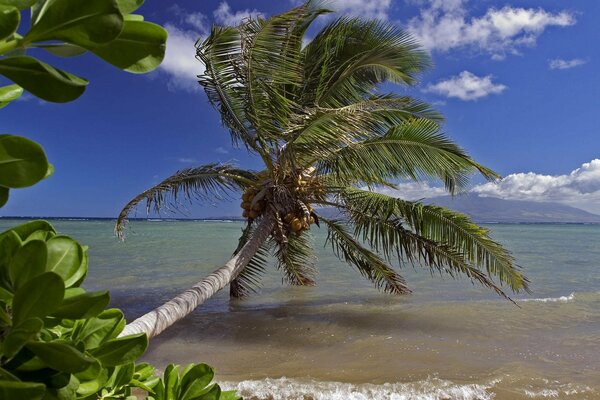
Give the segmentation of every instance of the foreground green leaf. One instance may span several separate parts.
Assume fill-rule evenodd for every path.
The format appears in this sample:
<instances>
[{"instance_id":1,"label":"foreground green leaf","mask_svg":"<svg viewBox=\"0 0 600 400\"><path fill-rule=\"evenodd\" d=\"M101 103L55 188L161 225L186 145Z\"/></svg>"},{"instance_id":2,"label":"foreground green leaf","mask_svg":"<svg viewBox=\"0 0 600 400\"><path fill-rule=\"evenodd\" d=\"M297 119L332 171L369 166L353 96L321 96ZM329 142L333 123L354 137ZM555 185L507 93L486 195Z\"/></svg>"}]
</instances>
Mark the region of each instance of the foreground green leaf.
<instances>
[{"instance_id":1,"label":"foreground green leaf","mask_svg":"<svg viewBox=\"0 0 600 400\"><path fill-rule=\"evenodd\" d=\"M34 240L26 243L20 248L16 252L11 261L9 267L9 274L12 282L15 289L18 289L33 278L45 272L46 268L47 250L46 243L40 240Z\"/></svg>"},{"instance_id":2,"label":"foreground green leaf","mask_svg":"<svg viewBox=\"0 0 600 400\"><path fill-rule=\"evenodd\" d=\"M19 25L20 19L20 13L18 9L12 6L8 6L0 4L0 41L10 37L15 33Z\"/></svg>"},{"instance_id":3,"label":"foreground green leaf","mask_svg":"<svg viewBox=\"0 0 600 400\"><path fill-rule=\"evenodd\" d=\"M88 47L91 51L108 62L126 71L134 73L145 73L154 70L162 62L165 52L167 33L161 26L149 22L137 21L125 21L122 33L115 40L103 45Z\"/></svg>"},{"instance_id":4,"label":"foreground green leaf","mask_svg":"<svg viewBox=\"0 0 600 400\"><path fill-rule=\"evenodd\" d=\"M48 253L47 265L46 270L57 273L64 281L66 287L70 287L82 278L87 272L87 263L84 262L85 258L84 251L81 245L74 240L66 236L56 236L47 241Z\"/></svg>"},{"instance_id":5,"label":"foreground green leaf","mask_svg":"<svg viewBox=\"0 0 600 400\"><path fill-rule=\"evenodd\" d=\"M24 89L36 96L47 101L61 103L72 101L76 99L82 95L88 83L85 79L55 68L32 57L26 56L17 56L0 59L0 73L19 85Z\"/></svg>"},{"instance_id":6,"label":"foreground green leaf","mask_svg":"<svg viewBox=\"0 0 600 400\"><path fill-rule=\"evenodd\" d=\"M52 272L46 272L25 283L20 289L16 291L13 302L13 316L14 324L17 325L26 319L34 317L43 318L56 310L61 303L64 295L64 284L60 276Z\"/></svg>"},{"instance_id":7,"label":"foreground green leaf","mask_svg":"<svg viewBox=\"0 0 600 400\"><path fill-rule=\"evenodd\" d=\"M27 349L29 350L42 360L48 367L61 371L72 373L83 371L93 365L95 361L92 357L87 356L68 343L63 341L56 341L52 342L31 342L26 345Z\"/></svg>"},{"instance_id":8,"label":"foreground green leaf","mask_svg":"<svg viewBox=\"0 0 600 400\"><path fill-rule=\"evenodd\" d=\"M0 399L7 399L15 400L19 399L36 400L41 400L43 397L46 390L45 385L38 383L24 382L6 381L0 380Z\"/></svg>"},{"instance_id":9,"label":"foreground green leaf","mask_svg":"<svg viewBox=\"0 0 600 400\"><path fill-rule=\"evenodd\" d=\"M60 306L52 315L53 316L58 318L75 319L85 319L94 317L102 312L109 302L110 298L108 291L101 291L99 292L85 293L70 297L65 298Z\"/></svg>"},{"instance_id":10,"label":"foreground green leaf","mask_svg":"<svg viewBox=\"0 0 600 400\"><path fill-rule=\"evenodd\" d=\"M45 153L40 145L28 139L19 136L9 135L0 135L0 186L11 188L19 188L31 186L44 178L48 170L48 162Z\"/></svg>"},{"instance_id":11,"label":"foreground green leaf","mask_svg":"<svg viewBox=\"0 0 600 400\"><path fill-rule=\"evenodd\" d=\"M59 40L85 47L108 42L116 38L122 29L123 18L114 0L81 1L77 0L47 0L39 12L29 32L24 36L24 42L29 43L40 41Z\"/></svg>"},{"instance_id":12,"label":"foreground green leaf","mask_svg":"<svg viewBox=\"0 0 600 400\"><path fill-rule=\"evenodd\" d=\"M144 0L117 0L117 3L123 15L129 14L133 12L139 8L144 2Z\"/></svg>"},{"instance_id":13,"label":"foreground green leaf","mask_svg":"<svg viewBox=\"0 0 600 400\"><path fill-rule=\"evenodd\" d=\"M35 4L39 0L0 0L0 5L11 6L13 6L21 10L26 9L30 7Z\"/></svg>"},{"instance_id":14,"label":"foreground green leaf","mask_svg":"<svg viewBox=\"0 0 600 400\"><path fill-rule=\"evenodd\" d=\"M23 90L20 86L16 85L7 85L9 86L0 87L0 109L5 107L11 102L19 98L23 94Z\"/></svg>"},{"instance_id":15,"label":"foreground green leaf","mask_svg":"<svg viewBox=\"0 0 600 400\"><path fill-rule=\"evenodd\" d=\"M143 354L148 344L148 340L146 334L139 334L111 340L108 341L96 349L91 350L91 354L99 360L105 366L115 366L129 362L134 361Z\"/></svg>"},{"instance_id":16,"label":"foreground green leaf","mask_svg":"<svg viewBox=\"0 0 600 400\"><path fill-rule=\"evenodd\" d=\"M10 359L21 350L22 347L29 341L34 339L43 327L43 323L41 319L37 318L29 318L17 326L12 328L6 336L2 350L3 350L4 356Z\"/></svg>"}]
</instances>

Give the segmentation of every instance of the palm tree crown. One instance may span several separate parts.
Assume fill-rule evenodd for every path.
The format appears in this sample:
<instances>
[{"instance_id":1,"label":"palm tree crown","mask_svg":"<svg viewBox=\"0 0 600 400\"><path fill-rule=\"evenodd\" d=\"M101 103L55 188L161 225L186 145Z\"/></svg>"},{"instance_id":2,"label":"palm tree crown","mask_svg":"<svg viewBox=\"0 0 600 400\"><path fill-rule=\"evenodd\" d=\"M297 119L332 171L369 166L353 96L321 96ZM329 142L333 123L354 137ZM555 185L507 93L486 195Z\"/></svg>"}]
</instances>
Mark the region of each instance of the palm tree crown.
<instances>
[{"instance_id":1,"label":"palm tree crown","mask_svg":"<svg viewBox=\"0 0 600 400\"><path fill-rule=\"evenodd\" d=\"M242 194L242 205L247 222L236 253L251 239L256 229L267 229L267 237L236 274L230 287L232 296L244 296L254 289L271 253L290 284L313 285L315 276L315 262L308 231L312 223L326 227L332 251L384 291L399 294L410 292L405 281L392 265L406 262L423 266L455 276L462 274L508 298L502 289L505 284L514 292L528 289L528 280L522 275L509 252L490 238L486 229L476 225L463 215L444 208L395 198L368 190L378 186L393 186L397 180L440 180L451 194L464 190L472 173L479 173L489 180L498 178L497 174L477 163L462 149L441 132L442 116L429 105L413 98L392 93L382 94L376 89L385 82L412 86L421 72L430 65L429 57L408 33L388 23L343 17L330 22L305 45L305 33L317 16L329 12L316 2L310 1L285 13L266 19L247 19L236 27L213 27L207 39L197 44L197 58L204 63L206 70L199 78L211 104L218 110L234 144L244 146L264 161L264 171L252 171L225 164L214 164L183 170L134 198L120 213L116 231L122 236L124 223L131 209L144 200L157 210L182 196L204 198L232 191ZM337 209L342 218L330 219L318 214L322 207Z\"/></svg>"}]
</instances>

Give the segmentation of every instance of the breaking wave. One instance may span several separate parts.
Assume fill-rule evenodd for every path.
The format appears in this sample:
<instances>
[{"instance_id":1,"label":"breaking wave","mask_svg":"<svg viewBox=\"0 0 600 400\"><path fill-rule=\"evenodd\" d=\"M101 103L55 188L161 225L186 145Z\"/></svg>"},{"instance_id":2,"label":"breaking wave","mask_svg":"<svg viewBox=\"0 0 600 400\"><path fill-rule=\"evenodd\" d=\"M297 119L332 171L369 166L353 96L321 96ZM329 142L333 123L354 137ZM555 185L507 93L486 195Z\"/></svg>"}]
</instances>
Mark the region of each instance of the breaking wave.
<instances>
[{"instance_id":1,"label":"breaking wave","mask_svg":"<svg viewBox=\"0 0 600 400\"><path fill-rule=\"evenodd\" d=\"M519 301L526 302L566 302L573 301L575 298L575 292L572 292L570 295L566 296L555 297L545 298L523 299Z\"/></svg>"}]
</instances>

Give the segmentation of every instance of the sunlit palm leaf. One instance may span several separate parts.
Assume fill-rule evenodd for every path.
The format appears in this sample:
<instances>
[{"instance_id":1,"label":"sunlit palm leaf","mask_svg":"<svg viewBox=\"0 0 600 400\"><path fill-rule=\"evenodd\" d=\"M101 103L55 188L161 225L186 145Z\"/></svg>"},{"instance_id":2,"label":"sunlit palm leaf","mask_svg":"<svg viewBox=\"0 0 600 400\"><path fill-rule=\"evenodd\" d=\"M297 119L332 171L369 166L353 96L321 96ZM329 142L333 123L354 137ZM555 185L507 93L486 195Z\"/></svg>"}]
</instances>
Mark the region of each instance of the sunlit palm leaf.
<instances>
[{"instance_id":1,"label":"sunlit palm leaf","mask_svg":"<svg viewBox=\"0 0 600 400\"><path fill-rule=\"evenodd\" d=\"M357 18L340 18L324 28L304 49L304 68L306 79L302 101L303 105L317 104L321 106L338 107L354 103L369 95L375 86L386 81L409 84L413 84L417 74L430 65L429 57L419 46L412 36L391 24L379 21L364 21Z\"/></svg>"},{"instance_id":2,"label":"sunlit palm leaf","mask_svg":"<svg viewBox=\"0 0 600 400\"><path fill-rule=\"evenodd\" d=\"M260 279L264 273L269 263L270 250L270 241L265 241L256 253L250 260L245 268L240 273L230 284L230 296L236 298L241 298L246 297L252 293L255 293L260 286ZM254 230L252 224L247 224L242 233L236 251L232 254L236 255L248 241Z\"/></svg>"},{"instance_id":3,"label":"sunlit palm leaf","mask_svg":"<svg viewBox=\"0 0 600 400\"><path fill-rule=\"evenodd\" d=\"M239 169L227 164L208 164L203 166L181 170L175 174L141 193L128 202L118 216L115 232L122 239L124 235L123 228L129 214L140 202L146 201L146 211L150 212L152 208L157 212L162 208L168 205L175 205L179 198L183 196L189 199L205 200L224 195L232 191L238 190L252 184L256 179L255 172Z\"/></svg>"},{"instance_id":4,"label":"sunlit palm leaf","mask_svg":"<svg viewBox=\"0 0 600 400\"><path fill-rule=\"evenodd\" d=\"M311 286L315 284L315 277L317 272L315 266L316 258L314 254L313 245L310 235L307 232L300 235L290 234L287 238L287 242L277 242L275 254L278 263L278 267L284 274L285 279L290 285L305 286Z\"/></svg>"},{"instance_id":5,"label":"sunlit palm leaf","mask_svg":"<svg viewBox=\"0 0 600 400\"><path fill-rule=\"evenodd\" d=\"M393 253L403 244L400 238L389 237L392 231L387 231L388 236L377 234L377 221L402 221L414 234L429 241L428 246L431 247L435 244L461 257L464 265L470 265L486 271L489 276L496 276L502 284L506 284L515 292L522 290L528 291L528 281L515 264L512 255L498 243L491 239L488 230L475 224L466 215L440 207L397 199L380 193L348 188L340 196L343 206L356 228L356 232L376 248L389 255Z\"/></svg>"},{"instance_id":6,"label":"sunlit palm leaf","mask_svg":"<svg viewBox=\"0 0 600 400\"><path fill-rule=\"evenodd\" d=\"M382 258L359 243L346 229L340 222L320 217L320 220L326 224L328 228L328 232L327 243L331 244L333 251L339 258L356 267L361 274L373 282L377 288L388 293L401 294L406 294L411 292L403 278L389 266L385 262Z\"/></svg>"},{"instance_id":7,"label":"sunlit palm leaf","mask_svg":"<svg viewBox=\"0 0 600 400\"><path fill-rule=\"evenodd\" d=\"M439 126L433 121L425 119L418 119L405 122L392 128L382 136L353 143L338 149L321 150L321 158L316 162L317 174L334 174L338 180L350 183L363 182L369 184L396 179L410 179L416 181L438 179L444 182L447 190L452 193L465 187L468 183L470 174L478 172L488 179L495 179L500 176L472 160L463 150L439 131Z\"/></svg>"}]
</instances>

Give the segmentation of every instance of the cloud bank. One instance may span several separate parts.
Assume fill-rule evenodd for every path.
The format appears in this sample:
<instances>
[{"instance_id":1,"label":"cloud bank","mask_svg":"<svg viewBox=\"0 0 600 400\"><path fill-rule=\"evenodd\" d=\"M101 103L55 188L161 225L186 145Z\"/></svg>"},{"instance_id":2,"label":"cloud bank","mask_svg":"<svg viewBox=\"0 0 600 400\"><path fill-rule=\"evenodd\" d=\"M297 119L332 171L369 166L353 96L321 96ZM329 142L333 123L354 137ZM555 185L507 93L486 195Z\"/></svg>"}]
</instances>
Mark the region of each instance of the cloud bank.
<instances>
[{"instance_id":1,"label":"cloud bank","mask_svg":"<svg viewBox=\"0 0 600 400\"><path fill-rule=\"evenodd\" d=\"M430 50L446 51L458 48L470 48L490 54L495 59L502 59L508 54L518 54L521 47L535 45L538 37L549 27L557 26L564 27L575 24L576 20L573 14L566 11L553 13L540 8L526 8L506 6L500 9L490 8L480 17L469 17L465 4L466 0L429 0L421 10L419 16L412 18L408 23L408 29L419 39L420 43Z\"/></svg>"},{"instance_id":2,"label":"cloud bank","mask_svg":"<svg viewBox=\"0 0 600 400\"><path fill-rule=\"evenodd\" d=\"M454 97L465 101L474 100L494 94L500 94L508 87L504 85L492 82L492 75L480 77L468 71L463 71L460 74L427 86L424 91L439 94L448 97Z\"/></svg>"},{"instance_id":3,"label":"cloud bank","mask_svg":"<svg viewBox=\"0 0 600 400\"><path fill-rule=\"evenodd\" d=\"M508 175L498 182L490 182L473 187L470 191L484 197L495 197L510 200L523 200L539 202L555 202L569 205L600 214L600 159L595 159L583 164L569 173L562 175L546 175L533 172L521 173L516 173ZM442 196L447 194L443 187L432 186L428 183L419 183L409 182L397 184L398 190L387 188L380 188L376 191L396 197L412 200Z\"/></svg>"}]
</instances>

